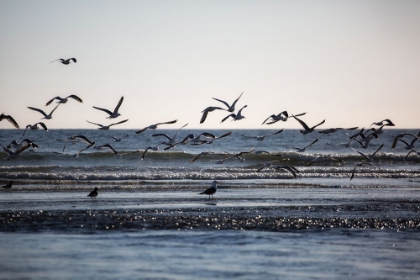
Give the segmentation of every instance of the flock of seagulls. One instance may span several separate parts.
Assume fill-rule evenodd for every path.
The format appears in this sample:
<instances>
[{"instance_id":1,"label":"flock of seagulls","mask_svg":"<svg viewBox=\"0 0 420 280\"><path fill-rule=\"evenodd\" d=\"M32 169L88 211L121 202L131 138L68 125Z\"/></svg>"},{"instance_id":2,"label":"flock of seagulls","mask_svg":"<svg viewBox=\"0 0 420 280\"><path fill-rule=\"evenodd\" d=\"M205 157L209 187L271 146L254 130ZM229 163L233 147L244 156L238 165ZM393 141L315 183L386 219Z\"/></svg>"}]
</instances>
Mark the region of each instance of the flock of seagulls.
<instances>
[{"instance_id":1,"label":"flock of seagulls","mask_svg":"<svg viewBox=\"0 0 420 280\"><path fill-rule=\"evenodd\" d=\"M350 180L354 178L357 168L364 166L369 166L377 168L374 163L374 157L383 148L383 144L372 154L363 153L350 146L351 143L357 143L365 150L373 139L379 139L379 135L383 133L383 127L396 126L391 120L385 119L371 124L369 130L362 129L353 135L349 135L347 142L340 144L326 144L331 145L341 145L351 148L363 158L354 165L351 175ZM230 136L232 131L219 136L206 132L197 135L189 134L181 140L177 140L177 136L180 130L189 124L184 124L171 136L161 133L152 134L152 137L159 137L163 141L156 145L147 147L143 152L141 157L142 161L149 150L155 151L159 150L161 145L164 151L184 144L197 145L210 144L219 139ZM220 122L221 124L230 118L234 121L239 121L245 118L243 111L248 105L243 106L236 112L236 106L243 94L243 92L231 103L214 97L212 98L225 106L210 106L204 109L200 120L200 124L204 123L212 111L219 110L229 113ZM285 122L292 118L296 120L302 127L300 133L304 135L313 133L316 128L324 124L325 119L311 127L298 117L306 116L306 112L297 114L289 114L286 110L276 114L272 114L265 118L261 125L271 125L280 121ZM68 143L82 142L86 144L74 157L76 157L82 152L92 147L96 149L108 149L118 157L123 156L115 150L111 144L96 146L96 142L89 139L83 135L73 135L64 139L63 154ZM395 148L399 142L405 145L405 149L409 151L404 160L411 154L420 155L418 151L414 150L415 144L420 137L420 131L417 135L409 133L402 133L395 136L391 147ZM4 152L8 155L8 159L16 158L28 148L37 148L38 146L29 139L25 139L21 142L13 141L7 146L2 145ZM83 99L75 95L70 95L66 97L55 96L45 103L47 107L56 100L56 105L49 114L40 108L26 107L43 115L42 119L49 120L60 105L66 103L71 99L83 104ZM298 177L299 171L295 166L279 164L277 160L267 162L255 171L260 172L264 169L270 169L275 171L282 170L290 174L294 178ZM202 152L194 157L190 162L195 162L202 156L213 154L227 155L243 161L243 155L250 153L259 154L265 153L272 154L267 151L256 151L254 145L252 149L234 154L216 153L209 151ZM107 119L115 119L121 116L120 109L125 97L122 96L113 110L92 106L94 109L107 113ZM176 124L177 119L165 122L155 123L136 131L135 134L140 134L147 130L154 130L163 125ZM249 135L241 135L241 137L261 141L269 137L282 133L283 129L270 134L257 136ZM121 121L107 125L96 123L86 120L88 123L98 126L100 130L108 130L113 126L127 122L128 118ZM351 127L349 128L331 128L317 131L322 134L331 134L341 130L353 131L359 127ZM23 133L23 137L27 130L35 130L39 129L38 125L48 132L47 126L42 121L34 124L28 124ZM211 187L200 193L213 197L217 190L217 181L213 181ZM1 113L0 120L8 120L16 129L21 128L12 116ZM323 161L336 161L334 157L317 157L310 161L307 166ZM310 143L303 147L293 147L297 152L302 153L318 142L318 137ZM76 58L64 59L60 58L51 62L58 61L65 65L77 62ZM87 195L92 198L96 198L99 190L96 188ZM8 189L12 188L13 181L1 187ZM128 135L119 138L113 137L114 141L119 142ZM402 139L411 136L410 140ZM282 156L277 154L273 155Z\"/></svg>"}]
</instances>

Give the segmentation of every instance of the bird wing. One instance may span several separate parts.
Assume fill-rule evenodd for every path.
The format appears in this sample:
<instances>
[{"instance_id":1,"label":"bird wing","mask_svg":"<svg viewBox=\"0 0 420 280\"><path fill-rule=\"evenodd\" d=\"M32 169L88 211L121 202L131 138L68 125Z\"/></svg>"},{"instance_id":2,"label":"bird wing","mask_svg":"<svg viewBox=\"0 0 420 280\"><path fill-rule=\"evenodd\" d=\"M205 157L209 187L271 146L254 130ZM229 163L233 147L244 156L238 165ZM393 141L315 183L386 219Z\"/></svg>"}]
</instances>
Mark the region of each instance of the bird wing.
<instances>
[{"instance_id":1,"label":"bird wing","mask_svg":"<svg viewBox=\"0 0 420 280\"><path fill-rule=\"evenodd\" d=\"M55 99L61 99L59 98L61 97L57 96L53 98L46 103L46 106L50 105Z\"/></svg>"},{"instance_id":2,"label":"bird wing","mask_svg":"<svg viewBox=\"0 0 420 280\"><path fill-rule=\"evenodd\" d=\"M150 127L146 127L140 130L135 132L137 134L139 134L143 132L149 128Z\"/></svg>"},{"instance_id":3,"label":"bird wing","mask_svg":"<svg viewBox=\"0 0 420 280\"><path fill-rule=\"evenodd\" d=\"M82 99L79 97L75 95L70 95L66 98L72 98L81 103L83 103Z\"/></svg>"},{"instance_id":4,"label":"bird wing","mask_svg":"<svg viewBox=\"0 0 420 280\"><path fill-rule=\"evenodd\" d=\"M173 139L166 134L159 133L157 134L153 134L152 137L162 136L168 138L166 139L171 140Z\"/></svg>"},{"instance_id":5,"label":"bird wing","mask_svg":"<svg viewBox=\"0 0 420 280\"><path fill-rule=\"evenodd\" d=\"M242 95L244 93L242 92L238 98L232 103L231 108L234 108L236 104Z\"/></svg>"},{"instance_id":6,"label":"bird wing","mask_svg":"<svg viewBox=\"0 0 420 280\"><path fill-rule=\"evenodd\" d=\"M230 109L231 106L226 102L222 100L215 98L213 98L213 99L222 103L227 107Z\"/></svg>"},{"instance_id":7,"label":"bird wing","mask_svg":"<svg viewBox=\"0 0 420 280\"><path fill-rule=\"evenodd\" d=\"M319 139L318 137L317 139L316 139L312 142L303 148L306 148L316 143Z\"/></svg>"},{"instance_id":8,"label":"bird wing","mask_svg":"<svg viewBox=\"0 0 420 280\"><path fill-rule=\"evenodd\" d=\"M200 125L202 122L203 124L206 119L209 111L205 110L204 109L202 116L200 120Z\"/></svg>"},{"instance_id":9,"label":"bird wing","mask_svg":"<svg viewBox=\"0 0 420 280\"><path fill-rule=\"evenodd\" d=\"M230 114L224 118L222 119L221 124L223 122L230 117L234 117L233 118L237 115L233 113L231 114Z\"/></svg>"},{"instance_id":10,"label":"bird wing","mask_svg":"<svg viewBox=\"0 0 420 280\"><path fill-rule=\"evenodd\" d=\"M42 126L45 131L48 131L48 129L46 125L42 122L38 122L38 124Z\"/></svg>"},{"instance_id":11,"label":"bird wing","mask_svg":"<svg viewBox=\"0 0 420 280\"><path fill-rule=\"evenodd\" d=\"M312 127L312 129L316 128L316 127L321 125L326 122L325 121L324 119L323 121L316 125Z\"/></svg>"},{"instance_id":12,"label":"bird wing","mask_svg":"<svg viewBox=\"0 0 420 280\"><path fill-rule=\"evenodd\" d=\"M177 118L176 120L166 122L158 123L155 125L169 124L173 124L177 122Z\"/></svg>"},{"instance_id":13,"label":"bird wing","mask_svg":"<svg viewBox=\"0 0 420 280\"><path fill-rule=\"evenodd\" d=\"M381 144L381 145L371 156L372 159L373 157L384 145L385 144Z\"/></svg>"},{"instance_id":14,"label":"bird wing","mask_svg":"<svg viewBox=\"0 0 420 280\"><path fill-rule=\"evenodd\" d=\"M58 104L50 113L49 115L51 116L56 109L57 109L60 104Z\"/></svg>"},{"instance_id":15,"label":"bird wing","mask_svg":"<svg viewBox=\"0 0 420 280\"><path fill-rule=\"evenodd\" d=\"M127 121L129 120L127 119L116 123L110 124L109 127L115 125L121 124L126 122Z\"/></svg>"},{"instance_id":16,"label":"bird wing","mask_svg":"<svg viewBox=\"0 0 420 280\"><path fill-rule=\"evenodd\" d=\"M266 121L270 119L271 118L275 117L277 116L273 114L271 115L263 121L262 125L266 123ZM270 123L273 123L278 122L276 121L272 122Z\"/></svg>"},{"instance_id":17,"label":"bird wing","mask_svg":"<svg viewBox=\"0 0 420 280\"><path fill-rule=\"evenodd\" d=\"M110 115L114 114L110 111L111 110L106 109L93 106L92 107L94 108L105 112Z\"/></svg>"},{"instance_id":18,"label":"bird wing","mask_svg":"<svg viewBox=\"0 0 420 280\"><path fill-rule=\"evenodd\" d=\"M117 105L114 110L114 113L117 113L124 99L124 96L122 96L119 101Z\"/></svg>"},{"instance_id":19,"label":"bird wing","mask_svg":"<svg viewBox=\"0 0 420 280\"><path fill-rule=\"evenodd\" d=\"M86 119L87 122L101 127L104 127L104 125L96 123L91 122L87 120Z\"/></svg>"},{"instance_id":20,"label":"bird wing","mask_svg":"<svg viewBox=\"0 0 420 280\"><path fill-rule=\"evenodd\" d=\"M305 122L304 122L298 118L294 115L291 116L294 117L301 125L305 130L310 130L310 129Z\"/></svg>"},{"instance_id":21,"label":"bird wing","mask_svg":"<svg viewBox=\"0 0 420 280\"><path fill-rule=\"evenodd\" d=\"M70 58L70 60L71 60L76 63L77 63L77 62L76 58Z\"/></svg>"},{"instance_id":22,"label":"bird wing","mask_svg":"<svg viewBox=\"0 0 420 280\"><path fill-rule=\"evenodd\" d=\"M32 110L36 111L40 113L46 117L47 117L46 113L42 110L37 108L31 107L26 107Z\"/></svg>"},{"instance_id":23,"label":"bird wing","mask_svg":"<svg viewBox=\"0 0 420 280\"><path fill-rule=\"evenodd\" d=\"M15 120L9 115L7 115L1 114L0 118L0 122L3 119L7 119L15 128L19 129L19 126Z\"/></svg>"}]
</instances>

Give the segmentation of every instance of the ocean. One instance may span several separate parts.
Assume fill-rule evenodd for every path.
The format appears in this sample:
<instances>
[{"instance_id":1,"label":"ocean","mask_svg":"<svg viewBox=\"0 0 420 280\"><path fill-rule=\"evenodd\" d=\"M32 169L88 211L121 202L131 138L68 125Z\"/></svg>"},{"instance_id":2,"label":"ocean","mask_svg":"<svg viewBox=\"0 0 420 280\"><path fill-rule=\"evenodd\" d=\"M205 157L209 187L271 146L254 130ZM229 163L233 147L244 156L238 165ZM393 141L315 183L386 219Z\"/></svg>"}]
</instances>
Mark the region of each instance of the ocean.
<instances>
[{"instance_id":1,"label":"ocean","mask_svg":"<svg viewBox=\"0 0 420 280\"><path fill-rule=\"evenodd\" d=\"M0 181L3 185L13 180L12 189L0 189L0 232L1 248L0 279L73 279L79 277L87 279L186 279L232 278L247 279L326 279L417 279L420 275L419 261L420 237L420 156L409 149L400 141L392 148L394 137L401 133L418 134L419 130L386 129L363 148L356 140L347 145L349 137L361 130L342 130L326 135L316 131L303 136L298 130L261 129L237 130L193 130L185 128L179 129L157 129L135 134L135 130L112 129L108 130L26 130L0 130L0 143L6 146L13 140L31 139L39 148L27 148L18 158L8 159L5 151L0 166ZM204 142L191 139L184 144L178 143L191 134L197 136L205 132L218 136L228 135L219 139L200 137ZM211 197L198 194L211 186L214 179L218 182L218 191ZM165 150L167 138L153 134L176 135L176 144ZM78 138L68 137L82 135L96 143L80 153L88 144ZM100 191L95 199L87 196L96 186ZM108 148L96 149L105 143L113 146L115 153ZM362 153L368 156L376 152L367 165ZM401 138L409 143L415 137L407 135ZM119 142L111 137L122 137Z\"/></svg>"}]
</instances>

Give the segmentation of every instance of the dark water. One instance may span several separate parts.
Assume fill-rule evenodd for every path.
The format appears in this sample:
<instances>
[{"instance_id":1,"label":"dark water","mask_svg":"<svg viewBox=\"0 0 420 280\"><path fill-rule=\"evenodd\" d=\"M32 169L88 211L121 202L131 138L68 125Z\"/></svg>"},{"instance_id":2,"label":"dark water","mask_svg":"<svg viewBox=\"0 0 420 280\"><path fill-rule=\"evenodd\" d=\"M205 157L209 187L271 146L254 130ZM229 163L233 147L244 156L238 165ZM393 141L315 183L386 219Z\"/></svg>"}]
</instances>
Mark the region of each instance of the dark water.
<instances>
[{"instance_id":1,"label":"dark water","mask_svg":"<svg viewBox=\"0 0 420 280\"><path fill-rule=\"evenodd\" d=\"M99 131L54 130L47 133L40 131L28 131L26 135L41 147L25 151L18 159L4 160L0 166L0 180L5 183L11 180L15 182L11 190L0 189L0 279L195 279L218 278L263 279L418 279L420 255L420 183L419 156L414 154L404 161L407 151L401 144L391 150L392 138L401 130L387 130L366 149L352 144L354 149L370 154L384 144L373 160L375 167L365 166L358 168L354 178L349 180L355 164L364 158L354 150L340 145L334 146L324 144L346 142L346 132L328 135L315 134L302 136L297 130L287 131L261 141L246 139L241 135L263 135L274 130L239 130L209 145L178 145L172 149L149 152L143 161L140 156L147 147L160 142L150 135L158 131L149 131L136 136L132 130ZM56 152L62 152L65 138L75 134L83 134L100 144L111 143L122 156L118 157L108 150L88 149L75 158L73 154L83 147L82 143L68 143L64 155ZM281 154L282 164L295 166L299 171L296 178L283 170L275 171L269 167L260 172L256 170L269 161L280 159L276 154ZM20 139L22 131L1 130L0 141L6 144L15 138ZM213 199L197 194L210 186L213 179L219 180L219 188ZM253 149L272 153L247 153L239 160L232 154ZM317 138L318 142L304 152L296 152L293 147L304 146ZM337 158L333 161L323 161L307 166L310 161L319 156ZM86 196L95 187L100 187L97 199L91 199ZM201 156L197 161L190 162L195 156L206 151L221 153ZM200 134L198 130L180 130L180 139L189 133ZM126 136L121 142L113 142L111 135ZM227 131L215 130L214 134L221 135ZM174 130L161 131L172 135Z\"/></svg>"}]
</instances>

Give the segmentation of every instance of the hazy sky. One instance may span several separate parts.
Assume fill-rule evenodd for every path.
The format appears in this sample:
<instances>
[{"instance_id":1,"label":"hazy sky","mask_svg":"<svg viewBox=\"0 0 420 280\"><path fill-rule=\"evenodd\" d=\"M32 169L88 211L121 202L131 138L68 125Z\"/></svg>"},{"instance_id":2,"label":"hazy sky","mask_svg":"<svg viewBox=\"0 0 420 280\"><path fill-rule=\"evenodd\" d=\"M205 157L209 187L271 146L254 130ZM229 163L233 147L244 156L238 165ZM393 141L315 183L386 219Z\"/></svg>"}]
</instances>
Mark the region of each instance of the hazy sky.
<instances>
[{"instance_id":1,"label":"hazy sky","mask_svg":"<svg viewBox=\"0 0 420 280\"><path fill-rule=\"evenodd\" d=\"M52 97L76 94L84 100L83 105L72 100L56 109L52 120L43 120L49 128L97 128L85 120L106 125L126 119L130 121L113 128L142 128L151 124L177 119L179 123L161 128L177 128L188 122L188 128L274 128L300 128L298 122L292 119L269 126L260 125L270 115L286 110L291 114L308 113L301 118L311 126L326 120L320 128L365 126L389 117L399 128L420 128L420 1L279 1L15 1L1 0L0 5L0 92L2 99L0 111L13 116L22 127L42 120L40 113L27 109L27 105L49 111L54 107L45 105ZM231 102L244 92L236 107L249 106L243 110L244 120L220 122L228 113L224 111L211 111L205 123L200 125L201 111L208 106L224 106L211 97ZM125 99L120 110L122 117L109 121L104 113L91 106L113 109L122 95ZM53 59L77 57L77 64L64 65L58 62L50 63ZM1 121L0 128L12 128L8 121Z\"/></svg>"}]
</instances>

